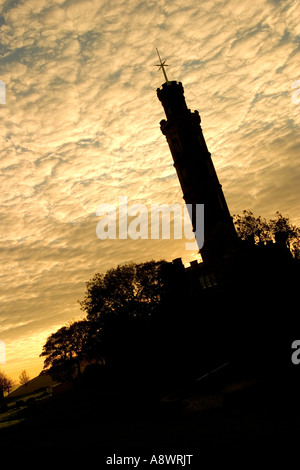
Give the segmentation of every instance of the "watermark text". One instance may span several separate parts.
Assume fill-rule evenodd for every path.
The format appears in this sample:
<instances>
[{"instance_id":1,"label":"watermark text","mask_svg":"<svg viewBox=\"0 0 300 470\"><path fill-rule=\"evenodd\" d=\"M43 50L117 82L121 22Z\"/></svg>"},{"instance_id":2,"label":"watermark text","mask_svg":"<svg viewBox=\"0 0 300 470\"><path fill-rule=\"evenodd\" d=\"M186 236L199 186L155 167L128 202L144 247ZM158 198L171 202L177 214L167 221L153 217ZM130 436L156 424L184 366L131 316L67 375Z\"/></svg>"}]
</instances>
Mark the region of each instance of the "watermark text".
<instances>
[{"instance_id":1,"label":"watermark text","mask_svg":"<svg viewBox=\"0 0 300 470\"><path fill-rule=\"evenodd\" d=\"M130 239L134 240L141 239L180 239L195 240L192 242L186 242L186 250L194 250L203 248L204 238L204 204L187 204L183 206L179 203L175 203L171 205L165 204L151 204L148 206L143 204L135 203L128 207L127 196L121 196L119 199L118 209L114 204L102 204L97 207L96 215L102 217L98 223L96 229L97 237L102 240L109 239Z\"/></svg>"},{"instance_id":2,"label":"watermark text","mask_svg":"<svg viewBox=\"0 0 300 470\"><path fill-rule=\"evenodd\" d=\"M1 79L0 81L0 104L6 104L6 89L5 84Z\"/></svg>"},{"instance_id":3,"label":"watermark text","mask_svg":"<svg viewBox=\"0 0 300 470\"><path fill-rule=\"evenodd\" d=\"M296 349L295 350L292 354L291 359L293 364L295 365L299 365L300 363L300 340L294 340L291 346L292 349Z\"/></svg>"},{"instance_id":4,"label":"watermark text","mask_svg":"<svg viewBox=\"0 0 300 470\"><path fill-rule=\"evenodd\" d=\"M292 88L295 89L297 88L297 90L292 93L292 102L295 104L299 104L300 102L300 80L297 80L292 83Z\"/></svg>"},{"instance_id":5,"label":"watermark text","mask_svg":"<svg viewBox=\"0 0 300 470\"><path fill-rule=\"evenodd\" d=\"M5 363L6 358L5 351L5 345L4 341L1 341L0 339L0 364L5 364L6 362Z\"/></svg>"}]
</instances>

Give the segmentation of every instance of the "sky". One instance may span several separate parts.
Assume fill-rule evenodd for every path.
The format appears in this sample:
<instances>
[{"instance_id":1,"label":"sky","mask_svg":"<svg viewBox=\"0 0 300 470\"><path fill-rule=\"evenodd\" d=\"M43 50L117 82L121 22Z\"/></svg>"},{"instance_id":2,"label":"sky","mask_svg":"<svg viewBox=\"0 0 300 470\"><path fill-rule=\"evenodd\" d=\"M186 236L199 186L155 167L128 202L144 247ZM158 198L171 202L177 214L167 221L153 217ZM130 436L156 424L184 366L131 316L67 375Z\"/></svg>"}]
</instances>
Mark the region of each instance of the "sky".
<instances>
[{"instance_id":1,"label":"sky","mask_svg":"<svg viewBox=\"0 0 300 470\"><path fill-rule=\"evenodd\" d=\"M132 0L0 0L0 79L5 85L5 104L0 90L1 141L0 152L1 207L0 230L1 267L0 340L5 342L6 362L0 369L16 381L24 368L32 378L42 370L43 360L39 355L48 336L69 322L85 317L78 302L84 298L87 282L97 273L130 261L139 262L180 257L186 261L196 256L196 252L186 250L185 240L117 239L102 240L97 237L96 228L100 218L96 213L100 204L118 205L119 197L127 196L128 204L182 204L182 194L165 137L161 133L159 123L166 116L155 92L165 80L158 66L156 47L167 64L168 79L182 81L188 108L199 110L204 135L232 216L246 209L269 219L278 211L300 226L299 202L300 198L300 92L300 2L293 0L201 0L148 1Z\"/></svg>"}]
</instances>

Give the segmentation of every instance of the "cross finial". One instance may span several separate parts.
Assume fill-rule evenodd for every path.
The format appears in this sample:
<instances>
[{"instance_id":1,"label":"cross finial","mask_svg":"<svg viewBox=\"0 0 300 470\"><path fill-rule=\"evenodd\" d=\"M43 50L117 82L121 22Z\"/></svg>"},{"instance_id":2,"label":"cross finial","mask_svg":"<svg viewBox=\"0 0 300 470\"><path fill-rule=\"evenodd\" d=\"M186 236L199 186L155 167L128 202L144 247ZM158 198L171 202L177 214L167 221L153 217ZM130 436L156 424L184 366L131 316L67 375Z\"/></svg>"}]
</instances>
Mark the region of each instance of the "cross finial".
<instances>
[{"instance_id":1,"label":"cross finial","mask_svg":"<svg viewBox=\"0 0 300 470\"><path fill-rule=\"evenodd\" d=\"M166 67L169 65L165 64L166 60L162 61L159 53L158 49L156 48L157 53L159 58L160 64L156 64L159 68L158 70L162 69L166 82L169 83L169 80L168 80L165 68Z\"/></svg>"}]
</instances>

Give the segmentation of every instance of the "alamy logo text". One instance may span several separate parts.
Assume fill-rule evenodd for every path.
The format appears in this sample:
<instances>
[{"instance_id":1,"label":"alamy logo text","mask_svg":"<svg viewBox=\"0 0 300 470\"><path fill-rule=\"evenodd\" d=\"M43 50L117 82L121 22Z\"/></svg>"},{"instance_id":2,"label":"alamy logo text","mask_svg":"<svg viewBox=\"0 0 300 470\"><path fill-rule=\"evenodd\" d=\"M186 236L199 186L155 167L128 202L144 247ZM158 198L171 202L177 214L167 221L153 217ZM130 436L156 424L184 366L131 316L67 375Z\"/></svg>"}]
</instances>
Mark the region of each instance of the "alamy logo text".
<instances>
[{"instance_id":1,"label":"alamy logo text","mask_svg":"<svg viewBox=\"0 0 300 470\"><path fill-rule=\"evenodd\" d=\"M186 250L195 250L203 248L204 238L204 204L187 204L183 206L179 203L175 203L171 205L165 204L152 204L148 206L138 203L128 206L127 200L127 196L120 196L118 208L112 204L102 204L97 207L96 215L102 217L98 223L96 229L97 237L102 240L109 239L130 239L134 240L141 239L180 239L197 240L190 243L186 242ZM195 222L193 231L191 220ZM171 234L171 228L173 225L173 234Z\"/></svg>"}]
</instances>

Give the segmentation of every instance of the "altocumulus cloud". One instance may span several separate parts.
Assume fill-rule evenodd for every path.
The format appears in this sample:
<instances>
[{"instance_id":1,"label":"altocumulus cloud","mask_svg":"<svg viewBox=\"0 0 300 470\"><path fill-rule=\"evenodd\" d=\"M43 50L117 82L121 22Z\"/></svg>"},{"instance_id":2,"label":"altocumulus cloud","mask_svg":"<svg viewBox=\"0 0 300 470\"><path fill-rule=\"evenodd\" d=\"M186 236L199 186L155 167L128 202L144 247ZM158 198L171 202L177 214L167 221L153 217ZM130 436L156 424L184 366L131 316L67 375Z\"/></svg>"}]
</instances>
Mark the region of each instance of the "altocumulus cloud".
<instances>
[{"instance_id":1,"label":"altocumulus cloud","mask_svg":"<svg viewBox=\"0 0 300 470\"><path fill-rule=\"evenodd\" d=\"M37 357L48 334L70 320L82 316L76 301L84 296L85 283L95 273L129 260L170 259L185 255L184 242L176 240L101 241L96 238L96 208L102 203L117 203L119 195L127 195L129 203L181 203L181 194L167 145L159 129L159 122L164 116L155 92L164 79L157 70L156 46L170 65L168 69L169 78L183 81L188 106L199 110L205 137L232 213L239 213L246 208L267 217L280 210L299 223L299 108L291 101L292 83L299 78L299 32L297 2L203 0L200 5L191 0L138 2L134 1L77 1L0 1L1 80L6 84L6 105L0 105L2 124L0 155L1 174L1 293L0 338L7 342L7 371L18 375L19 370L32 364L41 369L41 361Z\"/></svg>"}]
</instances>

